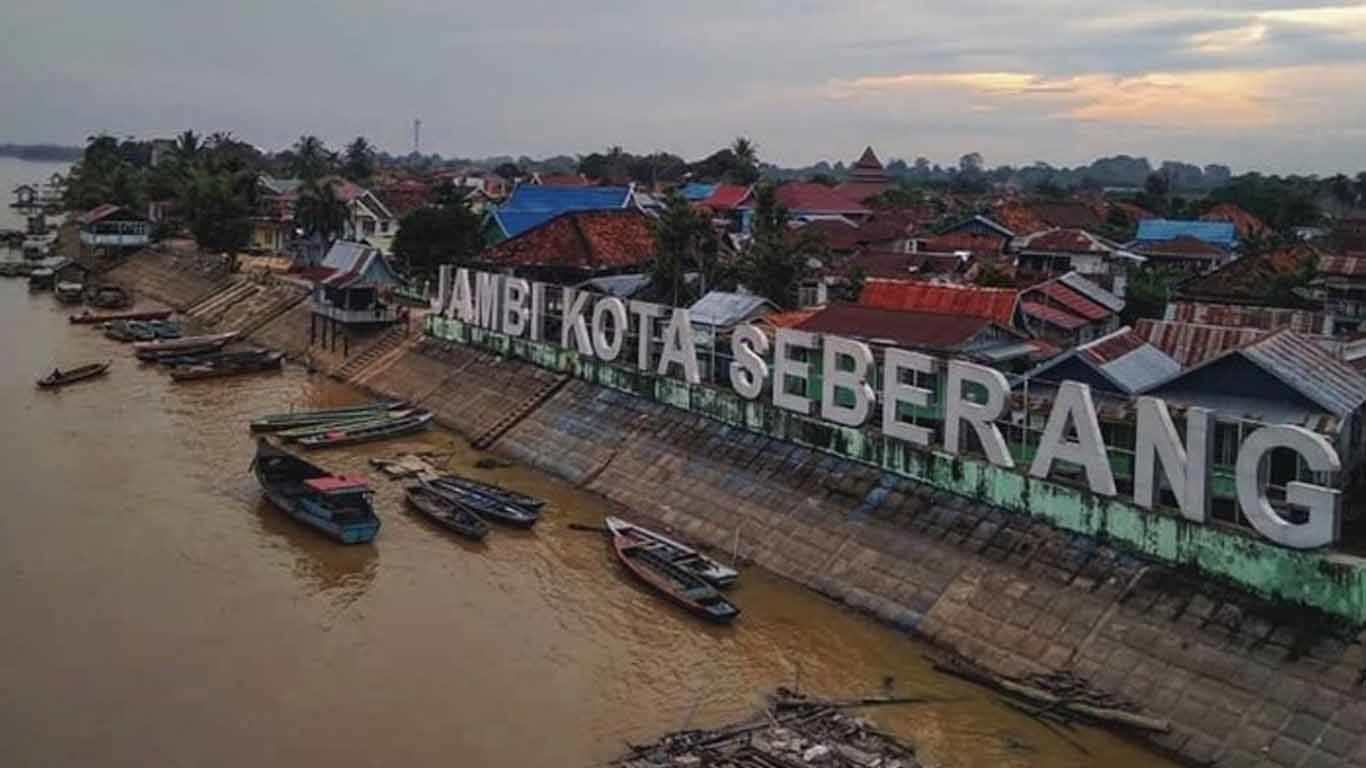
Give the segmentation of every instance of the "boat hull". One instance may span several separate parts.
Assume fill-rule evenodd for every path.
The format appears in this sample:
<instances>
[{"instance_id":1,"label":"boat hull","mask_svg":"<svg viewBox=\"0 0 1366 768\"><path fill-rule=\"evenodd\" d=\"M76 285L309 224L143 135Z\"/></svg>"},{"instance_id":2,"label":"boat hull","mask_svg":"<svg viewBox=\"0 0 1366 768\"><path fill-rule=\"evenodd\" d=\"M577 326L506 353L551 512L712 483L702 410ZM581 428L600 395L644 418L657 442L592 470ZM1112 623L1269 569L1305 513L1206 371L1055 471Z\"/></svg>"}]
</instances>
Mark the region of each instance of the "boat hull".
<instances>
[{"instance_id":1,"label":"boat hull","mask_svg":"<svg viewBox=\"0 0 1366 768\"><path fill-rule=\"evenodd\" d=\"M337 434L319 435L298 440L298 444L310 449L347 446L389 439L417 433L430 428L431 414L418 417L410 417L394 424L355 433L341 432Z\"/></svg>"},{"instance_id":2,"label":"boat hull","mask_svg":"<svg viewBox=\"0 0 1366 768\"><path fill-rule=\"evenodd\" d=\"M326 535L342 544L360 544L372 542L380 530L380 523L378 519L356 523L340 524L322 517L310 510L305 502L292 500L285 496L267 489L265 495L272 505L293 519Z\"/></svg>"},{"instance_id":3,"label":"boat hull","mask_svg":"<svg viewBox=\"0 0 1366 768\"><path fill-rule=\"evenodd\" d=\"M694 573L716 587L723 589L732 587L738 578L739 572L702 554L695 549L647 528L636 525L620 518L608 516L603 522L611 534L616 535L634 530L639 536L658 542L677 551L677 565Z\"/></svg>"},{"instance_id":4,"label":"boat hull","mask_svg":"<svg viewBox=\"0 0 1366 768\"><path fill-rule=\"evenodd\" d=\"M366 495L347 504L336 501L337 496L325 496L325 487L311 484L348 480L330 474L321 468L311 464L262 440L258 444L252 471L271 504L295 520L343 544L361 544L373 541L382 525L374 512L367 485L354 486ZM322 502L325 497L334 499L330 507ZM273 465L277 468L273 476L268 468ZM359 510L365 514L354 514Z\"/></svg>"},{"instance_id":5,"label":"boat hull","mask_svg":"<svg viewBox=\"0 0 1366 768\"><path fill-rule=\"evenodd\" d=\"M711 586L699 577L651 560L642 552L639 540L616 534L613 538L613 549L620 563L639 581L645 584L677 606L702 619L715 624L728 624L738 618L740 611Z\"/></svg>"},{"instance_id":6,"label":"boat hull","mask_svg":"<svg viewBox=\"0 0 1366 768\"><path fill-rule=\"evenodd\" d=\"M55 379L50 376L37 381L36 385L43 389L58 389L65 386L99 377L108 373L110 363L102 363L82 367L65 373L63 376Z\"/></svg>"}]
</instances>

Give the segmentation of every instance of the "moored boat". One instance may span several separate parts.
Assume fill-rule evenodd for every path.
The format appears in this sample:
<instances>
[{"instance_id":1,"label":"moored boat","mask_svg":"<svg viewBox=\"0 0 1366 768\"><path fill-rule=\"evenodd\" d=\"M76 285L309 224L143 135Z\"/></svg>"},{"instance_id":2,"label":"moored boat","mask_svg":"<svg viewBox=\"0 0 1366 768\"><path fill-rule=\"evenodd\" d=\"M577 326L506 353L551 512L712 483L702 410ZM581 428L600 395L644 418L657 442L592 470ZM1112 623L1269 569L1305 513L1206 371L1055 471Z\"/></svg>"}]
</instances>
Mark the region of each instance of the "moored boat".
<instances>
[{"instance_id":1,"label":"moored boat","mask_svg":"<svg viewBox=\"0 0 1366 768\"><path fill-rule=\"evenodd\" d=\"M88 364L65 370L57 369L35 382L39 388L58 388L66 385L104 375L110 367L110 362Z\"/></svg>"},{"instance_id":2,"label":"moored boat","mask_svg":"<svg viewBox=\"0 0 1366 768\"><path fill-rule=\"evenodd\" d=\"M55 298L64 303L73 304L80 303L83 299L84 288L82 284L67 282L57 282L54 291Z\"/></svg>"},{"instance_id":3,"label":"moored boat","mask_svg":"<svg viewBox=\"0 0 1366 768\"><path fill-rule=\"evenodd\" d=\"M405 404L400 401L381 401L372 403L334 408L266 415L250 422L250 429L254 432L271 432L309 425L318 425L349 418L355 416L380 413L401 407Z\"/></svg>"},{"instance_id":4,"label":"moored boat","mask_svg":"<svg viewBox=\"0 0 1366 768\"><path fill-rule=\"evenodd\" d=\"M415 433L429 428L433 415L426 411L420 411L403 418L386 423L355 427L344 427L322 434L300 439L297 443L309 449L350 445L387 439Z\"/></svg>"},{"instance_id":5,"label":"moored boat","mask_svg":"<svg viewBox=\"0 0 1366 768\"><path fill-rule=\"evenodd\" d=\"M172 310L148 311L120 313L98 314L87 311L67 317L71 324L102 324L116 321L161 320L169 318L172 314Z\"/></svg>"},{"instance_id":6,"label":"moored boat","mask_svg":"<svg viewBox=\"0 0 1366 768\"><path fill-rule=\"evenodd\" d=\"M437 479L430 486L449 499L458 503L487 520L516 527L531 528L539 519L539 513L534 510L506 502L462 486L450 484Z\"/></svg>"},{"instance_id":7,"label":"moored boat","mask_svg":"<svg viewBox=\"0 0 1366 768\"><path fill-rule=\"evenodd\" d=\"M272 504L293 518L320 531L345 544L364 543L374 539L380 529L380 521L373 508L373 494L364 476L335 475L261 438L252 465L254 473Z\"/></svg>"},{"instance_id":8,"label":"moored boat","mask_svg":"<svg viewBox=\"0 0 1366 768\"><path fill-rule=\"evenodd\" d=\"M28 276L28 286L30 290L48 290L52 288L55 282L55 272L47 268L38 268L31 271Z\"/></svg>"},{"instance_id":9,"label":"moored boat","mask_svg":"<svg viewBox=\"0 0 1366 768\"><path fill-rule=\"evenodd\" d=\"M122 342L128 342L134 339L133 333L129 321L121 320L115 320L105 325L104 334L107 338Z\"/></svg>"},{"instance_id":10,"label":"moored boat","mask_svg":"<svg viewBox=\"0 0 1366 768\"><path fill-rule=\"evenodd\" d=\"M481 540L488 534L489 526L484 520L460 504L452 500L426 484L417 484L405 490L407 503L430 519L448 529L473 540Z\"/></svg>"},{"instance_id":11,"label":"moored boat","mask_svg":"<svg viewBox=\"0 0 1366 768\"><path fill-rule=\"evenodd\" d=\"M90 298L90 303L98 308L115 309L129 306L132 302L131 296L127 290L117 285L105 285L96 289Z\"/></svg>"},{"instance_id":12,"label":"moored boat","mask_svg":"<svg viewBox=\"0 0 1366 768\"><path fill-rule=\"evenodd\" d=\"M636 577L690 613L715 623L729 623L739 616L739 609L703 578L692 571L674 564L658 542L640 535L634 527L613 533L613 548L620 562Z\"/></svg>"},{"instance_id":13,"label":"moored boat","mask_svg":"<svg viewBox=\"0 0 1366 768\"><path fill-rule=\"evenodd\" d=\"M186 381L235 376L282 369L284 353L280 352L263 351L259 354L242 357L231 358L185 366L177 366L171 372L172 379L176 381Z\"/></svg>"},{"instance_id":14,"label":"moored boat","mask_svg":"<svg viewBox=\"0 0 1366 768\"><path fill-rule=\"evenodd\" d=\"M275 432L274 436L287 441L296 441L304 438L323 434L340 429L361 427L392 422L413 415L414 411L410 409L395 409L397 410L383 412L378 415L366 414L361 416L318 424L311 424Z\"/></svg>"},{"instance_id":15,"label":"moored boat","mask_svg":"<svg viewBox=\"0 0 1366 768\"><path fill-rule=\"evenodd\" d=\"M451 486L462 487L487 496L537 512L545 506L545 500L510 490L500 486L485 483L462 476L453 474L441 476L439 481Z\"/></svg>"},{"instance_id":16,"label":"moored boat","mask_svg":"<svg viewBox=\"0 0 1366 768\"><path fill-rule=\"evenodd\" d=\"M648 541L654 544L653 550L662 558L674 565L692 572L718 588L726 588L732 586L739 576L736 570L700 553L693 548L646 528L639 526L617 517L608 516L604 520L605 526L612 535L630 535L643 541Z\"/></svg>"},{"instance_id":17,"label":"moored boat","mask_svg":"<svg viewBox=\"0 0 1366 768\"><path fill-rule=\"evenodd\" d=\"M141 359L154 360L163 357L189 354L196 352L220 349L239 335L235 331L220 334L186 337L176 339L142 342L134 345L135 354Z\"/></svg>"}]
</instances>

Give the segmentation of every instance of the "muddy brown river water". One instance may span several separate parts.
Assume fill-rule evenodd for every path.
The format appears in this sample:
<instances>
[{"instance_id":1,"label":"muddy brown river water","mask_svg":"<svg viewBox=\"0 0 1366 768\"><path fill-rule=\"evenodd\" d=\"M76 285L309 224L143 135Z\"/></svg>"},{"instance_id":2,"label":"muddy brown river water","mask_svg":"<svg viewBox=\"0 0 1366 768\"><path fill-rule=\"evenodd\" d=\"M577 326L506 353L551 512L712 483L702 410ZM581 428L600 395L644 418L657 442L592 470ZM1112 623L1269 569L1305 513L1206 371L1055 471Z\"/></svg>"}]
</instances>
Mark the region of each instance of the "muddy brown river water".
<instances>
[{"instance_id":1,"label":"muddy brown river water","mask_svg":"<svg viewBox=\"0 0 1366 768\"><path fill-rule=\"evenodd\" d=\"M752 712L762 693L781 683L836 696L876 693L889 674L897 692L950 699L948 703L882 708L869 714L913 743L931 766L1099 766L1123 768L1169 764L1142 748L1103 732L1080 728L1069 741L999 703L988 692L931 671L916 641L757 569L747 569L733 596L745 613L733 628L703 626L627 580L601 537L567 527L600 520L603 501L530 469L473 470L478 454L442 430L415 439L316 454L329 468L365 471L368 458L407 449L454 451L452 467L552 500L542 523L529 534L496 529L484 545L471 546L429 525L401 506L401 486L374 476L383 528L374 546L340 547L283 517L264 502L248 469L253 447L245 422L257 414L359 401L359 391L293 366L280 375L178 384L90 328L68 325L63 308L47 294L29 294L22 281L0 279L0 421L4 426L0 478L0 753L5 766L460 766L588 768L680 726L713 726ZM34 390L33 379L55 366L113 358L111 376L54 393Z\"/></svg>"}]
</instances>

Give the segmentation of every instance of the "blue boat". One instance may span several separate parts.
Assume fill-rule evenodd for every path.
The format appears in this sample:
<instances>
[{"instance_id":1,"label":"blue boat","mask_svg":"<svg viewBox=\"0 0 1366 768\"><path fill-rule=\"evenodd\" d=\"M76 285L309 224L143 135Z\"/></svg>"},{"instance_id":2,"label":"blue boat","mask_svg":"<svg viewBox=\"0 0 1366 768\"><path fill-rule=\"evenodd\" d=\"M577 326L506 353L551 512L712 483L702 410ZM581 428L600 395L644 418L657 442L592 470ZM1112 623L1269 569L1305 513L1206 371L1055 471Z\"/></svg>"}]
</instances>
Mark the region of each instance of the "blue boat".
<instances>
[{"instance_id":1,"label":"blue boat","mask_svg":"<svg viewBox=\"0 0 1366 768\"><path fill-rule=\"evenodd\" d=\"M367 543L373 540L379 531L380 522L373 508L373 494L364 476L336 475L316 466L262 438L257 442L257 451L252 468L268 499L277 507L295 519L320 531L345 544Z\"/></svg>"}]
</instances>

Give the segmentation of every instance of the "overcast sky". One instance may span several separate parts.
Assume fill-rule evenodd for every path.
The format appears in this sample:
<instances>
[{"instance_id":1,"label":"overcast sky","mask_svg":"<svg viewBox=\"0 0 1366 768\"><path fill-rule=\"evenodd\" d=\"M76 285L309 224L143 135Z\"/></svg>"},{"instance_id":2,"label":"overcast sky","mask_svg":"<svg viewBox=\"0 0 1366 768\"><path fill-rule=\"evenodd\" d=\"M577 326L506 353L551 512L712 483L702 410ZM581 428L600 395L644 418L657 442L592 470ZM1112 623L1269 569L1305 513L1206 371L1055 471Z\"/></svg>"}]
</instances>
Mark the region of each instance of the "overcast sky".
<instances>
[{"instance_id":1,"label":"overcast sky","mask_svg":"<svg viewBox=\"0 0 1366 768\"><path fill-rule=\"evenodd\" d=\"M795 166L822 159L851 161L870 143L886 158L923 156L947 164L968 151L980 151L990 165L1041 160L1068 165L1117 152L1276 171L1366 171L1366 5L1212 0L1198 4L1160 1L806 0L480 0L328 0L247 0L207 3L200 0L15 0L0 15L0 141L80 143L91 132L167 136L183 129L225 130L268 149L280 148L307 132L337 143L362 134L392 152L411 149L413 117L422 117L422 149L461 156L579 154L618 143L633 153L665 148L693 160L743 134L757 141L763 159Z\"/></svg>"}]
</instances>

